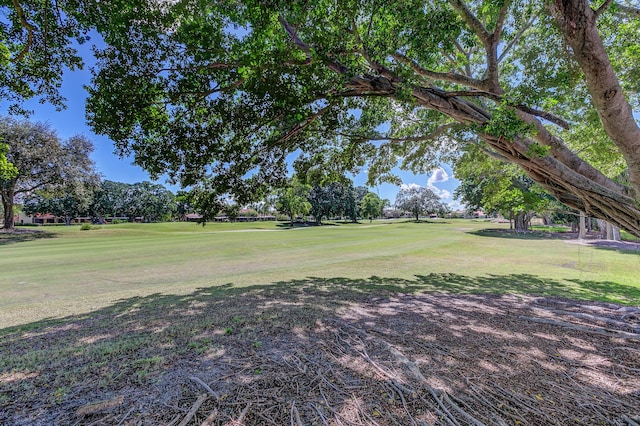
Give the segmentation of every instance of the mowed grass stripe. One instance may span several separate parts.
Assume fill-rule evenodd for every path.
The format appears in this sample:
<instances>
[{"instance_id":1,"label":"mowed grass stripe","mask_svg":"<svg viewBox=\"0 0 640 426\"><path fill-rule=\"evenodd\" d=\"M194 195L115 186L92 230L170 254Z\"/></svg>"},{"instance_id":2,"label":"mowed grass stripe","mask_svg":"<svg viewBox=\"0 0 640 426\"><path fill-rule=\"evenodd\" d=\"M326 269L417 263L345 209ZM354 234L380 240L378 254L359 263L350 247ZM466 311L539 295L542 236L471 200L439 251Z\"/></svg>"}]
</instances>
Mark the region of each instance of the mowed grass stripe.
<instances>
[{"instance_id":1,"label":"mowed grass stripe","mask_svg":"<svg viewBox=\"0 0 640 426\"><path fill-rule=\"evenodd\" d=\"M476 288L485 284L476 277L498 276L520 276L524 281L539 282L523 276L533 276L572 289L592 283L617 287L615 294L631 304L640 286L640 253L605 250L571 244L562 241L511 236L507 238L475 232L496 225L485 222L450 221L437 223L383 222L289 229L272 223L212 224L202 227L192 223L140 224L109 225L96 230L82 231L77 227L59 227L47 229L54 237L0 245L0 326L17 324L28 318L35 319L86 312L121 298L159 293L185 293L201 287L226 285L243 286L263 285L305 279L309 277L363 279L379 276L389 282L415 279L433 274L456 274L462 283L473 277ZM437 280L436 288L423 280L419 283L427 291L462 291L452 280L451 288ZM515 282L504 291L519 291ZM544 294L544 285L532 287ZM530 291L531 287L523 286L522 292ZM501 291L496 286L486 291Z\"/></svg>"}]
</instances>

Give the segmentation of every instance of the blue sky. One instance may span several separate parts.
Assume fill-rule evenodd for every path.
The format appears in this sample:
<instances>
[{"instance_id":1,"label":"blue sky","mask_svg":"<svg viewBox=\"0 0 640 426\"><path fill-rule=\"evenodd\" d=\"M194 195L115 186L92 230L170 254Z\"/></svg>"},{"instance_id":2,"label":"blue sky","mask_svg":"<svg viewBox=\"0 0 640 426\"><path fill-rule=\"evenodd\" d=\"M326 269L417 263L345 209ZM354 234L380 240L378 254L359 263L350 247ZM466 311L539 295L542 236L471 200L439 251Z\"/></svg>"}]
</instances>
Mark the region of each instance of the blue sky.
<instances>
[{"instance_id":1,"label":"blue sky","mask_svg":"<svg viewBox=\"0 0 640 426\"><path fill-rule=\"evenodd\" d=\"M149 175L141 168L132 164L132 158L121 158L114 153L114 144L106 137L94 134L86 123L84 107L87 93L83 86L90 84L91 74L88 68L94 62L91 50L91 42L79 47L79 51L85 59L85 69L72 72L66 71L60 92L67 100L65 110L57 111L53 106L32 101L26 104L27 109L34 110L29 120L34 121L48 122L61 138L66 139L76 134L83 134L93 141L95 149L92 156L98 170L104 179L128 183L132 183L150 180ZM408 172L397 170L397 174L402 180L404 184L417 184L421 186L427 185L442 197L443 201L455 209L459 208L459 204L451 199L451 195L459 182L454 179L451 169L448 165L443 165L438 169L434 170L429 173L418 175ZM394 202L399 186L388 184L383 184L370 189L381 197ZM354 183L358 185L364 185L367 177L362 174L353 177ZM157 182L175 191L178 187L169 185L162 179ZM0 101L0 110L5 111L7 106L5 102Z\"/></svg>"}]
</instances>

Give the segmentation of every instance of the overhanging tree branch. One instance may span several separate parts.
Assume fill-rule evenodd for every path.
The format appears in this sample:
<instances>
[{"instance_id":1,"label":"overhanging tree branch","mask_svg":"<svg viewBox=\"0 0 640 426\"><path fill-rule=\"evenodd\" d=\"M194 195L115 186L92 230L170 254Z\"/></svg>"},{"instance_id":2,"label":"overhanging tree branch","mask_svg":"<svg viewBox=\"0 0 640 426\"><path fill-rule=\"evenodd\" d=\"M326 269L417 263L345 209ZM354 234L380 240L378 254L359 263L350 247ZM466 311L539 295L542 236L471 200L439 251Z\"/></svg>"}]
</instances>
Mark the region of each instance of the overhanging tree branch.
<instances>
[{"instance_id":1,"label":"overhanging tree branch","mask_svg":"<svg viewBox=\"0 0 640 426\"><path fill-rule=\"evenodd\" d=\"M559 126L564 129L569 129L569 124L564 120L550 113L529 107L523 104L509 104L513 107L524 112L544 119ZM488 92L480 91L449 91L444 95L450 97L484 97L492 100L496 102L502 102L506 99L502 96Z\"/></svg>"},{"instance_id":2,"label":"overhanging tree branch","mask_svg":"<svg viewBox=\"0 0 640 426\"><path fill-rule=\"evenodd\" d=\"M504 48L500 54L498 58L498 62L501 62L509 52L522 37L527 30L534 24L538 17L537 15L533 15L527 22L509 42Z\"/></svg>"},{"instance_id":3,"label":"overhanging tree branch","mask_svg":"<svg viewBox=\"0 0 640 426\"><path fill-rule=\"evenodd\" d=\"M33 43L33 38L36 28L27 21L24 11L18 1L19 0L12 0L13 5L16 12L23 28L27 31L27 42L21 51L11 62L18 62L22 60L26 55L29 51Z\"/></svg>"},{"instance_id":4,"label":"overhanging tree branch","mask_svg":"<svg viewBox=\"0 0 640 426\"><path fill-rule=\"evenodd\" d=\"M361 134L337 133L337 135L360 141L388 141L396 143L407 142L416 142L432 140L443 134L448 130L458 127L459 123L448 123L439 126L433 131L426 135L409 137L395 137L387 135L377 136L369 136Z\"/></svg>"},{"instance_id":5,"label":"overhanging tree branch","mask_svg":"<svg viewBox=\"0 0 640 426\"><path fill-rule=\"evenodd\" d=\"M595 9L595 14L596 18L598 17L608 9L613 2L613 0L605 0L605 1L596 11Z\"/></svg>"},{"instance_id":6,"label":"overhanging tree branch","mask_svg":"<svg viewBox=\"0 0 640 426\"><path fill-rule=\"evenodd\" d=\"M487 30L483 23L470 11L464 1L460 0L449 0L449 3L461 14L463 19L476 34L483 43L486 44L490 42L491 35Z\"/></svg>"},{"instance_id":7,"label":"overhanging tree branch","mask_svg":"<svg viewBox=\"0 0 640 426\"><path fill-rule=\"evenodd\" d=\"M392 54L393 58L411 67L415 73L429 80L439 80L454 83L481 90L486 90L487 86L486 82L459 74L453 73L444 73L431 71L423 68L415 61L398 52Z\"/></svg>"},{"instance_id":8,"label":"overhanging tree branch","mask_svg":"<svg viewBox=\"0 0 640 426\"><path fill-rule=\"evenodd\" d=\"M511 0L506 0L500 9L496 23L496 26L491 36L494 40L499 40L501 35L505 20L506 20L508 10L511 4Z\"/></svg>"},{"instance_id":9,"label":"overhanging tree branch","mask_svg":"<svg viewBox=\"0 0 640 426\"><path fill-rule=\"evenodd\" d=\"M628 166L629 180L637 196L640 196L640 129L634 118L632 109L623 91L609 58L603 42L596 26L596 14L590 7L586 0L555 0L550 7L567 44L572 48L572 54L580 66L585 76L593 105L598 114L604 130L623 155Z\"/></svg>"},{"instance_id":10,"label":"overhanging tree branch","mask_svg":"<svg viewBox=\"0 0 640 426\"><path fill-rule=\"evenodd\" d=\"M295 46L296 46L308 55L312 57L312 49L309 45L305 43L298 37L297 32L284 18L282 15L278 15L278 20L285 30L291 39ZM327 60L327 66L334 71L339 74L345 75L348 69L343 65L333 60Z\"/></svg>"},{"instance_id":11,"label":"overhanging tree branch","mask_svg":"<svg viewBox=\"0 0 640 426\"><path fill-rule=\"evenodd\" d=\"M640 8L632 7L624 5L619 3L615 3L615 6L618 11L623 12L622 14L618 13L620 15L629 16L633 16L637 18L640 17Z\"/></svg>"}]
</instances>

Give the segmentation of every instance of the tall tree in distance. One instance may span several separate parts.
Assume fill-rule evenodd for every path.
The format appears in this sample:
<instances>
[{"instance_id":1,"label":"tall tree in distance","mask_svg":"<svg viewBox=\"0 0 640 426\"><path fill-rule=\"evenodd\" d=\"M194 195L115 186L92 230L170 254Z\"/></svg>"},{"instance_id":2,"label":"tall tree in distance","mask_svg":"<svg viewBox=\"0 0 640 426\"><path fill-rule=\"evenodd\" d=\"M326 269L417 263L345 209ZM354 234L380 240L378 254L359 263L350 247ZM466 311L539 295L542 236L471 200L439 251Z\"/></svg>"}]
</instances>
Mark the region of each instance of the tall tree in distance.
<instances>
[{"instance_id":1,"label":"tall tree in distance","mask_svg":"<svg viewBox=\"0 0 640 426\"><path fill-rule=\"evenodd\" d=\"M102 180L94 195L93 201L90 207L91 215L100 222L104 221L105 217L121 217L126 216L125 212L126 204L126 196L129 184L107 180Z\"/></svg>"},{"instance_id":2,"label":"tall tree in distance","mask_svg":"<svg viewBox=\"0 0 640 426\"><path fill-rule=\"evenodd\" d=\"M93 149L92 143L83 136L74 136L65 142L61 142L55 131L46 124L15 120L10 118L2 118L0 122L0 142L9 145L7 158L15 167L18 172L8 179L0 179L0 194L4 211L4 229L14 229L14 216L13 207L15 198L39 191L51 193L59 193L96 182L97 178L93 163L89 156Z\"/></svg>"},{"instance_id":3,"label":"tall tree in distance","mask_svg":"<svg viewBox=\"0 0 640 426\"><path fill-rule=\"evenodd\" d=\"M441 201L439 196L433 192L429 187L422 187L416 184L412 184L408 185L403 185L397 195L395 203L396 208L410 212L415 216L418 223L420 214L436 213L445 209L445 207Z\"/></svg>"},{"instance_id":4,"label":"tall tree in distance","mask_svg":"<svg viewBox=\"0 0 640 426\"><path fill-rule=\"evenodd\" d=\"M371 223L373 219L382 215L384 207L384 201L376 194L372 192L368 192L363 198L361 208L363 217L368 217Z\"/></svg>"},{"instance_id":5,"label":"tall tree in distance","mask_svg":"<svg viewBox=\"0 0 640 426\"><path fill-rule=\"evenodd\" d=\"M306 215L311 209L311 205L307 199L311 188L310 186L300 182L294 177L286 187L279 190L277 194L276 203L276 208L280 213L285 214L290 217L290 226L293 227L296 216L301 215Z\"/></svg>"},{"instance_id":6,"label":"tall tree in distance","mask_svg":"<svg viewBox=\"0 0 640 426\"><path fill-rule=\"evenodd\" d=\"M146 181L138 183L127 185L124 194L123 207L130 220L138 218L144 222L151 222L169 219L176 211L177 207L174 194L162 185Z\"/></svg>"}]
</instances>

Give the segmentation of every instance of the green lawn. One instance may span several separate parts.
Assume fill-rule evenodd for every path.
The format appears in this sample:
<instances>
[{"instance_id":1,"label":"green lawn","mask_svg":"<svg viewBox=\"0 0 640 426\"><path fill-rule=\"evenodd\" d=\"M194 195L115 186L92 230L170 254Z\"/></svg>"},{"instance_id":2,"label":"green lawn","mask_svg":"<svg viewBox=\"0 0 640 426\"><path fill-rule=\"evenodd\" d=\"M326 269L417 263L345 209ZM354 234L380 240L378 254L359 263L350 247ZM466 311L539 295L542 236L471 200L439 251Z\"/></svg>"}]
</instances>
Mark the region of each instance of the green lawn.
<instances>
[{"instance_id":1,"label":"green lawn","mask_svg":"<svg viewBox=\"0 0 640 426\"><path fill-rule=\"evenodd\" d=\"M296 228L292 230L277 223L209 224L204 227L191 223L106 225L86 232L75 227L50 227L41 235L0 235L0 328L29 323L47 318L88 313L123 299L154 294L187 294L197 289L228 285L240 287L275 284L292 285L312 279L320 286L339 283L364 291L386 288L403 292L434 291L545 294L640 305L640 252L598 248L569 243L560 239L546 239L542 234L516 235L485 230L505 226L479 221L451 220L418 223L395 221Z\"/></svg>"}]
</instances>

